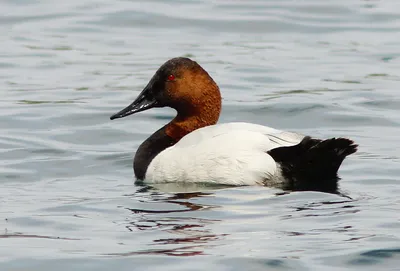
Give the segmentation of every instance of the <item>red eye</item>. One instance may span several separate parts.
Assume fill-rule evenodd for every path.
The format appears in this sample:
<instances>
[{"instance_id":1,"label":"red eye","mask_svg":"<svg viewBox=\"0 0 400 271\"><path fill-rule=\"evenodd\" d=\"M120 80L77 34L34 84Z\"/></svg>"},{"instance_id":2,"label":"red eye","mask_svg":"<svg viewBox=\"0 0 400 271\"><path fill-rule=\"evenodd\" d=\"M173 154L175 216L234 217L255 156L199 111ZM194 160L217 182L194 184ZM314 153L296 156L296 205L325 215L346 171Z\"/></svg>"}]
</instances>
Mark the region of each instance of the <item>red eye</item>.
<instances>
[{"instance_id":1,"label":"red eye","mask_svg":"<svg viewBox=\"0 0 400 271\"><path fill-rule=\"evenodd\" d=\"M173 81L175 78L176 77L172 74L171 73L168 77L168 81Z\"/></svg>"}]
</instances>

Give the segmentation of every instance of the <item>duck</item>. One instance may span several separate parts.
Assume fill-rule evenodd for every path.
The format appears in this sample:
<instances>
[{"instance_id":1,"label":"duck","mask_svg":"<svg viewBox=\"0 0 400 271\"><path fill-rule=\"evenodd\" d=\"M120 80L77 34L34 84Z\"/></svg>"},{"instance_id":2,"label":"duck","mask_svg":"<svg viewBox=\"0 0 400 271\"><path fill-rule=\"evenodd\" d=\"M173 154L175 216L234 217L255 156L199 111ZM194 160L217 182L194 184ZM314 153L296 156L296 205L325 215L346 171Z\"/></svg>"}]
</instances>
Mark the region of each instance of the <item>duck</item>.
<instances>
[{"instance_id":1,"label":"duck","mask_svg":"<svg viewBox=\"0 0 400 271\"><path fill-rule=\"evenodd\" d=\"M217 84L205 69L192 59L184 57L177 57L168 60L160 66L148 83L133 102L119 112L112 115L111 120L121 118L154 108L169 107L178 112L171 121L148 137L138 148L133 160L133 169L137 182L148 184L173 183L202 183L233 186L244 186L259 185L280 188L286 190L335 192L338 188L338 171L345 157L356 152L358 146L353 140L342 137L338 138L320 139L294 132L283 131L262 125L244 122L217 123L221 112L222 104L221 92Z\"/></svg>"}]
</instances>

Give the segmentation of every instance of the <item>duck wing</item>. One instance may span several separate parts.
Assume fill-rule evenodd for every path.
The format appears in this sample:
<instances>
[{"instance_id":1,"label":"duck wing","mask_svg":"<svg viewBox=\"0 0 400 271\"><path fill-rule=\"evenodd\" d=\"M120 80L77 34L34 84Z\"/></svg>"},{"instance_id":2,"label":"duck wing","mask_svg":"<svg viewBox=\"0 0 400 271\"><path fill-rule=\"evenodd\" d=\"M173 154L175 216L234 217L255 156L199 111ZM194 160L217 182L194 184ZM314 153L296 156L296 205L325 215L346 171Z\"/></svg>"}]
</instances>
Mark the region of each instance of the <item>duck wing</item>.
<instances>
[{"instance_id":1,"label":"duck wing","mask_svg":"<svg viewBox=\"0 0 400 271\"><path fill-rule=\"evenodd\" d=\"M237 122L232 122L230 123L226 123L213 125L204 127L197 130L187 135L180 140L176 145L185 146L195 144L213 137L239 131L259 133L268 137L271 142L271 147L274 148L282 146L291 146L299 143L306 136L293 132L283 131L273 128L261 125L251 123Z\"/></svg>"}]
</instances>

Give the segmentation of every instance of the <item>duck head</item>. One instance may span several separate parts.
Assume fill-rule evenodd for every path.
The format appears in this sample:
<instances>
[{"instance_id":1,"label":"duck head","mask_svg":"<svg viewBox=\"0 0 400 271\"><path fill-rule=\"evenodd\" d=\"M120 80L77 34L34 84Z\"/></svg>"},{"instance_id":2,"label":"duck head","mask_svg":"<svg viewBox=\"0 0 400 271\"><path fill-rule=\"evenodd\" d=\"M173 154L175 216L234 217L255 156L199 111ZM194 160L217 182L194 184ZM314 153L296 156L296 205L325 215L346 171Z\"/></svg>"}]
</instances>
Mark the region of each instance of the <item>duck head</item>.
<instances>
[{"instance_id":1,"label":"duck head","mask_svg":"<svg viewBox=\"0 0 400 271\"><path fill-rule=\"evenodd\" d=\"M196 62L188 58L174 58L169 60L160 67L136 99L128 106L110 117L111 120L120 118L156 107L170 107L176 110L178 114L174 120L175 124L182 123L191 123L193 129L208 125L215 124L218 120L221 109L221 97L219 89L217 85L207 72Z\"/></svg>"}]
</instances>

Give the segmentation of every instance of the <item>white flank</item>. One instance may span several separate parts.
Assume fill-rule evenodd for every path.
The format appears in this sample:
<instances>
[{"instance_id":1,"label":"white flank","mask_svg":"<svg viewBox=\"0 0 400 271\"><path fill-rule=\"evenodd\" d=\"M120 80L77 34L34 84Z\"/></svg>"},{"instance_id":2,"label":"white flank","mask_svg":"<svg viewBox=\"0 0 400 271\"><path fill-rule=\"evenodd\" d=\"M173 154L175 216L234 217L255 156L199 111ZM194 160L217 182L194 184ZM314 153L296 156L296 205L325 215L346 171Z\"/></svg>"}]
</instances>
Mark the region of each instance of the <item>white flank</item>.
<instances>
[{"instance_id":1,"label":"white flank","mask_svg":"<svg viewBox=\"0 0 400 271\"><path fill-rule=\"evenodd\" d=\"M253 185L262 184L273 185L282 182L280 171L274 160L266 152L274 148L282 146L290 146L299 143L304 136L294 133L277 130L269 127L248 123L225 123L201 128L187 135L176 144L166 149L156 156L150 164L146 174L145 182L150 183L177 182L202 182L232 185Z\"/></svg>"}]
</instances>

